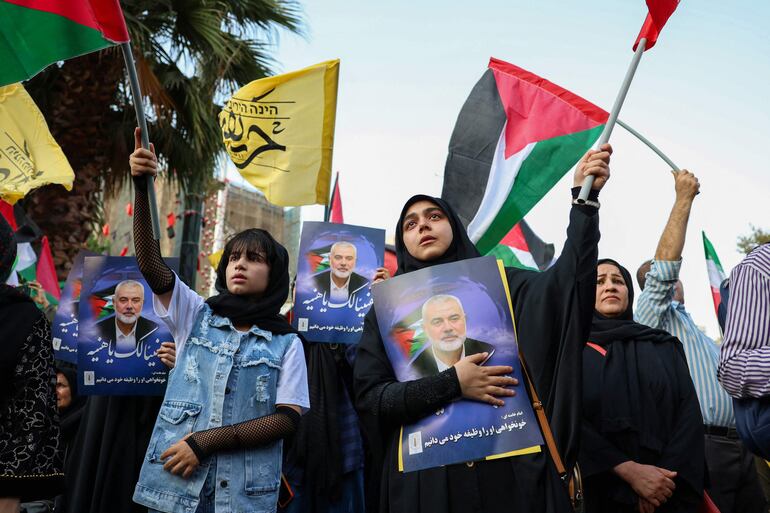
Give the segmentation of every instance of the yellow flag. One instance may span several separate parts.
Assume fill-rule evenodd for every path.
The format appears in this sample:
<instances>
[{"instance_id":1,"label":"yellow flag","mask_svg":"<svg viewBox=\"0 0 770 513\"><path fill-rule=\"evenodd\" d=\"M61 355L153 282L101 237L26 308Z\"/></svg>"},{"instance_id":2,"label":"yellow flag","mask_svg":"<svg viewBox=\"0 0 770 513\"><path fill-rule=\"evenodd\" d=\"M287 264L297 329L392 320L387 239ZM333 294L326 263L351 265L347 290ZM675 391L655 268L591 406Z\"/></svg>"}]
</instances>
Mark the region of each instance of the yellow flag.
<instances>
[{"instance_id":1,"label":"yellow flag","mask_svg":"<svg viewBox=\"0 0 770 513\"><path fill-rule=\"evenodd\" d=\"M245 180L262 190L271 203L282 206L294 206L328 202L330 182L339 68L339 60L332 60L290 73L253 81L236 92L220 113L219 120L227 152Z\"/></svg>"},{"instance_id":2,"label":"yellow flag","mask_svg":"<svg viewBox=\"0 0 770 513\"><path fill-rule=\"evenodd\" d=\"M215 270L216 270L223 254L223 250L219 250L219 251L213 253L207 257L207 258L209 262Z\"/></svg>"},{"instance_id":3,"label":"yellow flag","mask_svg":"<svg viewBox=\"0 0 770 513\"><path fill-rule=\"evenodd\" d=\"M63 185L67 190L71 190L74 177L74 173L65 155L50 133L46 121L32 99L20 83L0 87L0 197L7 202L13 204L31 190L44 185L54 183Z\"/></svg>"}]
</instances>

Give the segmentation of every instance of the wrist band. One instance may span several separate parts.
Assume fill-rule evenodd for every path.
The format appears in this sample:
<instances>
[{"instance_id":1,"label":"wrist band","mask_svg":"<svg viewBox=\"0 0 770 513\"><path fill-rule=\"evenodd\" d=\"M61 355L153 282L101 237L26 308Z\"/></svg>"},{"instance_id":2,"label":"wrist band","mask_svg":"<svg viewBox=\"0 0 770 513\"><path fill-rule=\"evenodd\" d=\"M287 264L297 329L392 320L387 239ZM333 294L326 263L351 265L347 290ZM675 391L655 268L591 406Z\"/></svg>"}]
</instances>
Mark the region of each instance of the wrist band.
<instances>
[{"instance_id":1,"label":"wrist band","mask_svg":"<svg viewBox=\"0 0 770 513\"><path fill-rule=\"evenodd\" d=\"M597 201L586 200L581 202L577 198L572 200L572 204L575 205L581 205L590 206L599 209L601 204Z\"/></svg>"}]
</instances>

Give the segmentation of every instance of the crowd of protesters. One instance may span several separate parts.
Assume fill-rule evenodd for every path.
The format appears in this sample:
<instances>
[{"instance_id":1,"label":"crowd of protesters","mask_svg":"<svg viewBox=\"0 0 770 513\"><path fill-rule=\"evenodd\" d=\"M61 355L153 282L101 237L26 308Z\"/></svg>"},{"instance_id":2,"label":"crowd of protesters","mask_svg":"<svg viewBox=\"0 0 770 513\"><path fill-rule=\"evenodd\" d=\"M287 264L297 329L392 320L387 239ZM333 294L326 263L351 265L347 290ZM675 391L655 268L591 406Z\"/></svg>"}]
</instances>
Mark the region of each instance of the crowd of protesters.
<instances>
[{"instance_id":1,"label":"crowd of protesters","mask_svg":"<svg viewBox=\"0 0 770 513\"><path fill-rule=\"evenodd\" d=\"M179 513L284 511L294 513L522 511L527 512L764 512L769 508L763 486L770 456L770 243L757 247L733 271L724 289L724 341L720 346L701 331L688 313L679 276L690 211L700 189L697 177L685 170L674 174L675 201L652 259L641 264L636 275L640 291L635 310L632 273L618 261L598 256L600 195L610 177L611 146L589 151L575 169L565 249L553 266L542 272L507 268L506 274L521 353L547 420L559 462L549 450L513 457L475 461L410 472L398 472L399 426L419 420L459 398L496 405L514 394L531 394L504 366L483 366L484 354L469 355L434 375L400 383L386 354L374 308L366 315L362 337L356 346L308 343L279 312L289 294L290 271L287 251L266 231L256 228L237 233L227 243L216 271L216 295L205 299L186 286L164 262L151 230L146 179L158 171L154 150L142 150L139 135L130 162L135 187L134 242L139 268L153 292L153 308L174 335L175 347L165 348L162 360L170 369L165 397L79 396L75 368L54 362L49 325L50 307L39 292L36 300L7 285L0 285L0 513L60 511L78 513L153 511ZM452 206L439 198L419 194L406 201L396 225L397 275L480 256ZM5 282L13 267L16 247L10 227L0 220L0 282ZM581 184L589 174L595 178L588 202L576 200ZM390 279L386 270L379 269L372 282Z\"/></svg>"}]
</instances>

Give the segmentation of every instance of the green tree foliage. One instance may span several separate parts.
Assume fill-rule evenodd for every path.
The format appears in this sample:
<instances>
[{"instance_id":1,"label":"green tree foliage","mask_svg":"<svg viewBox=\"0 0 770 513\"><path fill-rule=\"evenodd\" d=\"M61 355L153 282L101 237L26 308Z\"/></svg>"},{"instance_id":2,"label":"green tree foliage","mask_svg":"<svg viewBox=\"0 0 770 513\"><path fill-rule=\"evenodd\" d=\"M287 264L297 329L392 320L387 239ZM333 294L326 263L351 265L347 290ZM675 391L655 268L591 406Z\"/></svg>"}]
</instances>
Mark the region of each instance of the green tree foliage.
<instances>
[{"instance_id":1,"label":"green tree foliage","mask_svg":"<svg viewBox=\"0 0 770 513\"><path fill-rule=\"evenodd\" d=\"M737 244L738 250L745 254L747 254L761 244L770 242L770 232L766 231L761 228L757 227L752 224L750 227L751 232L747 235L739 236Z\"/></svg>"}]
</instances>

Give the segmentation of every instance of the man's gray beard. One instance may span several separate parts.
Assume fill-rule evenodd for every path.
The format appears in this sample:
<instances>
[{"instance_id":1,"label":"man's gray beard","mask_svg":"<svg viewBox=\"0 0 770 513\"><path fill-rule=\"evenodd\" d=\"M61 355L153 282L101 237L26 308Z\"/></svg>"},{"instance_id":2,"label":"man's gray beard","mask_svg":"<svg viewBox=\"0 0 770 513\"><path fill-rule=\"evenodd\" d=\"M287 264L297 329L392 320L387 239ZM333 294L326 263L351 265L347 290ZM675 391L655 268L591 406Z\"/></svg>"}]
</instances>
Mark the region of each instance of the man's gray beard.
<instances>
[{"instance_id":1,"label":"man's gray beard","mask_svg":"<svg viewBox=\"0 0 770 513\"><path fill-rule=\"evenodd\" d=\"M119 313L116 313L116 316L119 321L125 324L134 324L138 319L139 315L137 314L127 315Z\"/></svg>"},{"instance_id":2,"label":"man's gray beard","mask_svg":"<svg viewBox=\"0 0 770 513\"><path fill-rule=\"evenodd\" d=\"M352 271L352 270L345 271L341 271L333 268L332 272L335 277L342 279L346 279L351 275Z\"/></svg>"},{"instance_id":3,"label":"man's gray beard","mask_svg":"<svg viewBox=\"0 0 770 513\"><path fill-rule=\"evenodd\" d=\"M444 352L452 352L456 351L462 347L466 339L467 338L463 337L451 342L442 340L433 343L437 345L438 349Z\"/></svg>"}]
</instances>

